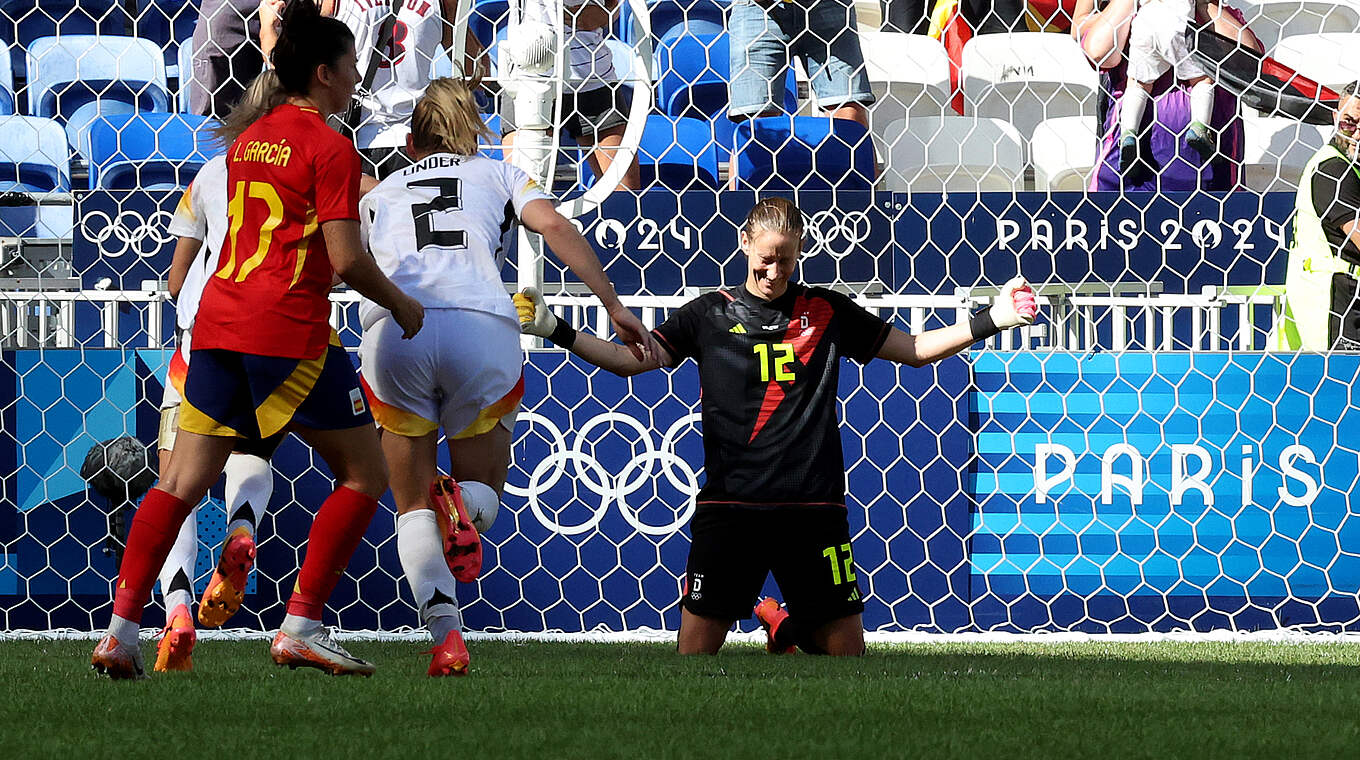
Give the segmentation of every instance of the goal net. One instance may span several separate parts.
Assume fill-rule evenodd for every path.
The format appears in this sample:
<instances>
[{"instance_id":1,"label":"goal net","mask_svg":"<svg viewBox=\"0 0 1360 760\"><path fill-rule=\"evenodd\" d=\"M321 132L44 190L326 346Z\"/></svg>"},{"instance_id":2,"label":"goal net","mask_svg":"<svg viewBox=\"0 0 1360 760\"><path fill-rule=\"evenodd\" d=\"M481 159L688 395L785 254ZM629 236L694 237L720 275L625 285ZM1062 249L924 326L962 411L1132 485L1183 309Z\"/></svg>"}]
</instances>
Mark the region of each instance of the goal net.
<instances>
[{"instance_id":1,"label":"goal net","mask_svg":"<svg viewBox=\"0 0 1360 760\"><path fill-rule=\"evenodd\" d=\"M800 280L839 289L909 333L949 324L994 299L999 284L1020 272L1036 287L1039 322L923 370L877 362L842 366L840 406L854 556L869 631L905 633L1353 630L1360 624L1360 529L1349 504L1360 470L1356 354L1277 352L1290 223L1304 166L1332 129L1254 111L1220 94L1216 154L1206 163L1190 155L1169 116L1146 130L1150 181L1121 184L1108 149L1111 88L1070 34L1071 7L965 19L957 9L941 40L890 2L845 4L843 33L857 38L874 102L864 125L822 116L834 103L817 71L798 61L771 86L786 114L737 125L725 116L740 54L726 25L734 9L720 0L626 1L603 35L621 104L647 103L628 118L622 155L638 155L642 191L600 189L589 153L554 131L550 181L628 304L651 326L696 294L744 281L736 228L759 196L793 196L809 220ZM120 510L89 489L79 471L92 444L126 435L153 447L162 388L174 343L174 307L164 288L173 242L165 228L184 186L212 150L186 94L197 65L190 33L199 19L193 5L165 0L110 2L9 3L0 31L12 45L0 86L1 122L0 257L0 633L98 629L108 620ZM555 349L535 345L526 351L525 394L501 516L486 534L483 577L458 589L468 628L491 632L675 630L695 494L704 477L695 365L622 380ZM333 485L324 464L295 438L273 458L275 486L244 608L230 625L258 631L277 627L303 553L312 515ZM1339 53L1360 38L1355 6L1296 2L1243 7L1266 52L1334 89L1357 77ZM375 518L332 599L326 618L346 629L390 633L419 625L397 557L390 500ZM504 274L508 286L538 282L553 308L581 328L609 337L609 319L580 285L527 237ZM524 4L485 0L462 5L454 27L489 51L488 120L496 128L511 98L505 37ZM220 482L200 507L196 592L207 584L225 525ZM357 302L350 292L336 293L333 318L347 347L358 346ZM1189 96L1175 83L1154 95L1152 108L1172 114ZM430 63L437 74L456 71L459 55L441 49ZM557 96L580 82L556 75ZM571 68L569 48L561 48L556 70Z\"/></svg>"}]
</instances>

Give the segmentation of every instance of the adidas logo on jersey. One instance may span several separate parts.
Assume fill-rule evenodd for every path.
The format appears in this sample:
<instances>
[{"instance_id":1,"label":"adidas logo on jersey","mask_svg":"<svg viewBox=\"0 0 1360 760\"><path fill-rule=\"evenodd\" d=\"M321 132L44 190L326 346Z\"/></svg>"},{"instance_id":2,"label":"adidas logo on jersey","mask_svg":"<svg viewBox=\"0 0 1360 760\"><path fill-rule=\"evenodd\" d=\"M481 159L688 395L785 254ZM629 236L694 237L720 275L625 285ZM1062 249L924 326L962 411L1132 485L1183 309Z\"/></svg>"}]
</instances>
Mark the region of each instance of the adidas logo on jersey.
<instances>
[{"instance_id":1,"label":"adidas logo on jersey","mask_svg":"<svg viewBox=\"0 0 1360 760\"><path fill-rule=\"evenodd\" d=\"M859 601L861 597L860 596L859 588L855 588L848 597L847 601L852 602Z\"/></svg>"},{"instance_id":2,"label":"adidas logo on jersey","mask_svg":"<svg viewBox=\"0 0 1360 760\"><path fill-rule=\"evenodd\" d=\"M730 328L729 332L736 334L743 334L747 333L747 331L742 324L739 323Z\"/></svg>"}]
</instances>

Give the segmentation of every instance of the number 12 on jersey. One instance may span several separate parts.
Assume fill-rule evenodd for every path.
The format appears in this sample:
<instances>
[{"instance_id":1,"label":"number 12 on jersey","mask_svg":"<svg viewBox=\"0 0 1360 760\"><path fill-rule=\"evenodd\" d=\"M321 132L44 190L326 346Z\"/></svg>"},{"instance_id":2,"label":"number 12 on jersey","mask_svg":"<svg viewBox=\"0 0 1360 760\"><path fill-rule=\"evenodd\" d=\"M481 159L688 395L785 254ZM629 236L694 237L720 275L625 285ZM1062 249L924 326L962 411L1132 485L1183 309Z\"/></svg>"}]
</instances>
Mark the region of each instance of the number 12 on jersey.
<instances>
[{"instance_id":1,"label":"number 12 on jersey","mask_svg":"<svg viewBox=\"0 0 1360 760\"><path fill-rule=\"evenodd\" d=\"M752 348L757 357L760 370L761 382L769 382L772 378L779 382L791 382L795 380L795 373L788 367L795 360L795 351L793 345L789 343L777 343L771 344L757 343Z\"/></svg>"}]
</instances>

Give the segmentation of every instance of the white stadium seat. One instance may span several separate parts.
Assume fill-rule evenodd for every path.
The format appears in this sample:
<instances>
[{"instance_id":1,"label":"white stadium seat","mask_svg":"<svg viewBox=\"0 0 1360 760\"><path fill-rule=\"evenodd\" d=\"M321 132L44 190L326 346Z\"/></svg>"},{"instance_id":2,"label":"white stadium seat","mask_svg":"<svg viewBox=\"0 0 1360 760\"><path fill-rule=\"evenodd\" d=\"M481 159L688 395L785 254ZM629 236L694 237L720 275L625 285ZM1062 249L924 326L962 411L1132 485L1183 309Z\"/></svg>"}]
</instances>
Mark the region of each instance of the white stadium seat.
<instances>
[{"instance_id":1,"label":"white stadium seat","mask_svg":"<svg viewBox=\"0 0 1360 760\"><path fill-rule=\"evenodd\" d=\"M1243 116L1244 124L1243 185L1249 189L1260 192L1297 190L1303 167L1326 140L1331 130L1326 127L1301 123L1292 119L1279 117L1263 117L1249 112Z\"/></svg>"},{"instance_id":2,"label":"white stadium seat","mask_svg":"<svg viewBox=\"0 0 1360 760\"><path fill-rule=\"evenodd\" d=\"M1027 32L978 35L966 44L962 53L961 76L966 114L1008 120L1027 138L1042 120L1063 116L1094 116L1097 99L1098 76L1074 40L1063 34Z\"/></svg>"},{"instance_id":3,"label":"white stadium seat","mask_svg":"<svg viewBox=\"0 0 1360 760\"><path fill-rule=\"evenodd\" d=\"M1360 11L1353 5L1317 0L1242 0L1234 5L1242 12L1250 29L1262 42L1267 52L1271 51L1280 40L1293 36L1326 32L1354 32L1360 30Z\"/></svg>"},{"instance_id":4,"label":"white stadium seat","mask_svg":"<svg viewBox=\"0 0 1360 760\"><path fill-rule=\"evenodd\" d=\"M886 126L910 116L942 116L948 106L950 89L948 56L942 44L929 36L889 32L861 32L860 37L867 75L877 102L870 108L870 130L882 140Z\"/></svg>"},{"instance_id":5,"label":"white stadium seat","mask_svg":"<svg viewBox=\"0 0 1360 760\"><path fill-rule=\"evenodd\" d=\"M1338 90L1350 82L1360 79L1360 58L1355 54L1360 48L1360 33L1329 32L1288 37L1280 41L1273 52L1276 59L1307 77Z\"/></svg>"},{"instance_id":6,"label":"white stadium seat","mask_svg":"<svg viewBox=\"0 0 1360 760\"><path fill-rule=\"evenodd\" d=\"M884 150L889 157L882 179L883 188L890 191L955 192L1020 191L1024 184L1023 143L1015 127L999 119L950 116L916 117L894 123L886 130L896 137Z\"/></svg>"},{"instance_id":7,"label":"white stadium seat","mask_svg":"<svg viewBox=\"0 0 1360 760\"><path fill-rule=\"evenodd\" d=\"M1084 116L1069 116L1045 120L1036 127L1030 142L1034 171L1035 189L1041 191L1081 191L1087 188L1089 179L1096 162L1099 146L1096 119Z\"/></svg>"}]
</instances>

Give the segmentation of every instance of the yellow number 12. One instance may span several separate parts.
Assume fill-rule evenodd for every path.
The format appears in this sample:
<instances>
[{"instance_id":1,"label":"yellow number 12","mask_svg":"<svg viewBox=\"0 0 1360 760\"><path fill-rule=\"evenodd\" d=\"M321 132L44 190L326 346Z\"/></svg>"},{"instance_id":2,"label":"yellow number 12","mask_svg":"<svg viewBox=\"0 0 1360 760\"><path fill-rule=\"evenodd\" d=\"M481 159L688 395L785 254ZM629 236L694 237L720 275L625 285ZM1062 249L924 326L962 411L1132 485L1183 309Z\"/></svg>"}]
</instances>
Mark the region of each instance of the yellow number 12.
<instances>
[{"instance_id":1,"label":"yellow number 12","mask_svg":"<svg viewBox=\"0 0 1360 760\"><path fill-rule=\"evenodd\" d=\"M758 343L753 346L753 351L757 355L761 374L761 382L769 382L772 374L776 381L783 382L791 382L796 378L789 366L795 360L795 353L793 345L789 343L766 344Z\"/></svg>"}]
</instances>

